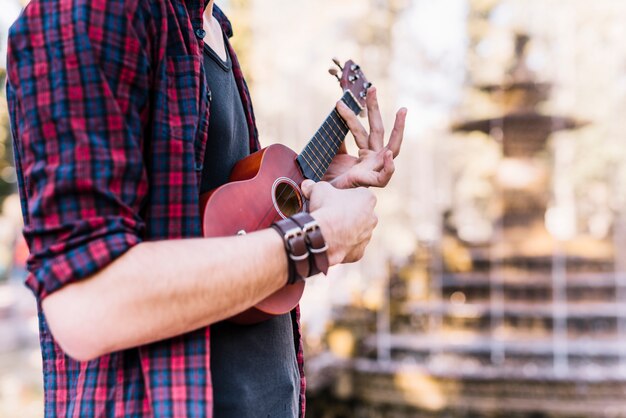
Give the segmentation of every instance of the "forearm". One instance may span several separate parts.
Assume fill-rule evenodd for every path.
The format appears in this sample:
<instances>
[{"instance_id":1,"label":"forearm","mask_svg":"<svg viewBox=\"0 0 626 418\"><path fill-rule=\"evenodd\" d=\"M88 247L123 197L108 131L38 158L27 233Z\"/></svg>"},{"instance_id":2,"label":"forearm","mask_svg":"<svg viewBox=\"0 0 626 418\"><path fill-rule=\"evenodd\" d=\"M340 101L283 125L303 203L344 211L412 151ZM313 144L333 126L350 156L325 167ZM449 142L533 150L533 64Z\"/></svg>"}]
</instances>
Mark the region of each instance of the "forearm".
<instances>
[{"instance_id":1,"label":"forearm","mask_svg":"<svg viewBox=\"0 0 626 418\"><path fill-rule=\"evenodd\" d=\"M282 287L287 282L287 261L281 238L274 231L266 230L240 237L180 240L142 243L134 247L104 269L87 279L65 287L44 299L42 305L53 334L67 352L78 359L87 360L106 353L142 345L186 333L230 317L252 306Z\"/></svg>"}]
</instances>

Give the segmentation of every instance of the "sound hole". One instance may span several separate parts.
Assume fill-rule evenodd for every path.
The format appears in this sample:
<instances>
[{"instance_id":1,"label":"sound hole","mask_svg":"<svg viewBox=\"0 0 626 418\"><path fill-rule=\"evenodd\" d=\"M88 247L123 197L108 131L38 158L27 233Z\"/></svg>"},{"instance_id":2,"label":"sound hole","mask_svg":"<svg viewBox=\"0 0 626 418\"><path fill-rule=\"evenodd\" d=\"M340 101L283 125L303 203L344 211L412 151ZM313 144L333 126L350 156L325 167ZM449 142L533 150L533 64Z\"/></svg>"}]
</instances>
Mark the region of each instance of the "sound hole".
<instances>
[{"instance_id":1,"label":"sound hole","mask_svg":"<svg viewBox=\"0 0 626 418\"><path fill-rule=\"evenodd\" d=\"M303 206L302 199L299 189L291 180L286 179L277 183L274 188L274 203L278 212L285 218L293 215L301 211Z\"/></svg>"}]
</instances>

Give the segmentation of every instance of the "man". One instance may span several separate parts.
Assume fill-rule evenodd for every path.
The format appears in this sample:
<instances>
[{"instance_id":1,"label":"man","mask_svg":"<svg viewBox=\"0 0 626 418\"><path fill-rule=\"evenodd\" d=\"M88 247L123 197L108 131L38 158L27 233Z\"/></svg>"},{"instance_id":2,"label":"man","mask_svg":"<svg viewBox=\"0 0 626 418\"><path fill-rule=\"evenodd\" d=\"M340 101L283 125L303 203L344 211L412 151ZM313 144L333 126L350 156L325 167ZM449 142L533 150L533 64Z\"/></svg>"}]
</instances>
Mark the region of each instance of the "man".
<instances>
[{"instance_id":1,"label":"man","mask_svg":"<svg viewBox=\"0 0 626 418\"><path fill-rule=\"evenodd\" d=\"M240 237L200 238L199 193L224 182L234 161L259 148L250 97L230 43L231 26L213 1L189 0L32 0L10 31L8 93L26 237L31 251L27 284L38 298L43 361L46 416L265 417L290 417L304 414L304 380L297 310L254 326L236 326L222 321L250 307L285 285L288 277L288 259L281 236L269 228ZM302 187L326 241L330 265L360 260L376 222L373 194L360 186L385 186L393 172L393 157L399 153L406 111L401 109L386 147L374 89L368 100L370 134L345 107L338 106L361 148L358 160L343 153L334 160L327 179L334 184L305 182Z\"/></svg>"}]
</instances>

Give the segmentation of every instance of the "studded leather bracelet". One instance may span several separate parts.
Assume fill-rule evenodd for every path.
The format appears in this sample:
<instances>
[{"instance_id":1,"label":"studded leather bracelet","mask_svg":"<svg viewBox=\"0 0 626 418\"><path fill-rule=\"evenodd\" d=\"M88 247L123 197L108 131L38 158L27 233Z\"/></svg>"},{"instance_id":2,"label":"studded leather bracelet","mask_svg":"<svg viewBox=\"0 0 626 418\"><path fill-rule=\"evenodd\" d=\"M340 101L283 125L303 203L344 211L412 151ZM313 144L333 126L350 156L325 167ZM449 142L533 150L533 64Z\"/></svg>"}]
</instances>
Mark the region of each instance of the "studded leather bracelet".
<instances>
[{"instance_id":1,"label":"studded leather bracelet","mask_svg":"<svg viewBox=\"0 0 626 418\"><path fill-rule=\"evenodd\" d=\"M274 223L271 227L279 233L283 239L288 258L288 284L293 284L310 276L317 274L321 272L326 274L328 270L328 258L326 252L328 248L321 232L319 225L312 216L307 213L302 212L291 217Z\"/></svg>"}]
</instances>

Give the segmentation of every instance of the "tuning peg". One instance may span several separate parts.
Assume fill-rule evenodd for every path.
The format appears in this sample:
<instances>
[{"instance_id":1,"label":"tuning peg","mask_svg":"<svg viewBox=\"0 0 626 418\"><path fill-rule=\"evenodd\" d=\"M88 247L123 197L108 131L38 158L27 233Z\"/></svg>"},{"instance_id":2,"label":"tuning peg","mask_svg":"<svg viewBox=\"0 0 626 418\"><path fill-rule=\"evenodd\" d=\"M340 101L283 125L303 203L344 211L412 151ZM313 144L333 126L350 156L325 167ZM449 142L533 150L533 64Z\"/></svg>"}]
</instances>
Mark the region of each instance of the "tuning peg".
<instances>
[{"instance_id":1,"label":"tuning peg","mask_svg":"<svg viewBox=\"0 0 626 418\"><path fill-rule=\"evenodd\" d=\"M339 58L333 57L332 60L335 64L336 65L340 68L341 71L343 71L343 68L339 60L337 59Z\"/></svg>"},{"instance_id":2,"label":"tuning peg","mask_svg":"<svg viewBox=\"0 0 626 418\"><path fill-rule=\"evenodd\" d=\"M332 67L327 71L333 76L336 77L338 81L342 81L341 80L338 74L338 70L336 68Z\"/></svg>"}]
</instances>

